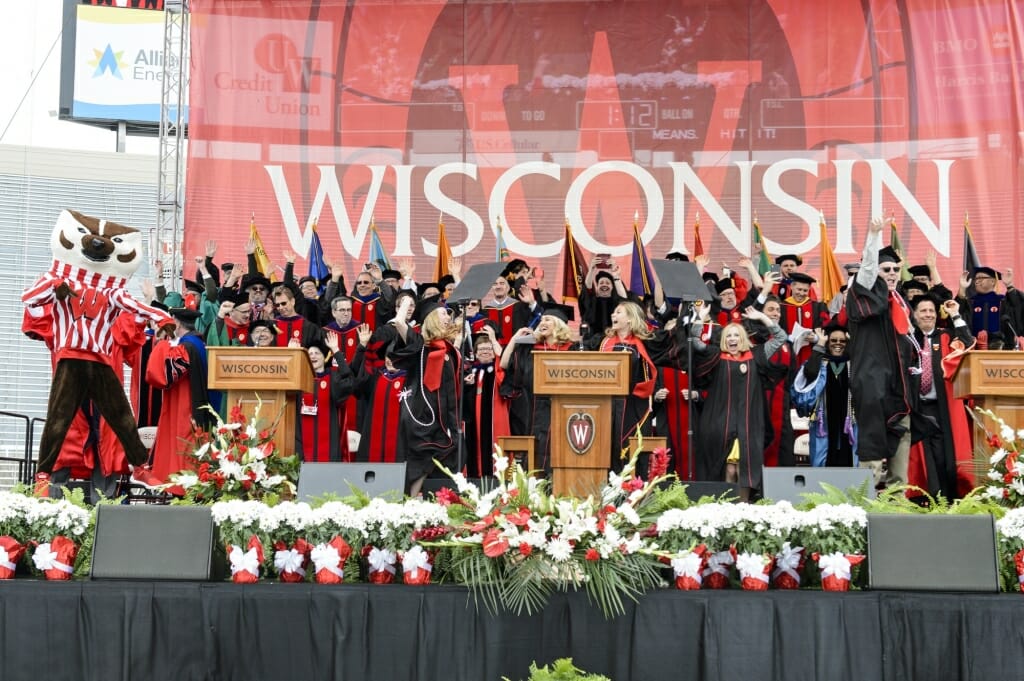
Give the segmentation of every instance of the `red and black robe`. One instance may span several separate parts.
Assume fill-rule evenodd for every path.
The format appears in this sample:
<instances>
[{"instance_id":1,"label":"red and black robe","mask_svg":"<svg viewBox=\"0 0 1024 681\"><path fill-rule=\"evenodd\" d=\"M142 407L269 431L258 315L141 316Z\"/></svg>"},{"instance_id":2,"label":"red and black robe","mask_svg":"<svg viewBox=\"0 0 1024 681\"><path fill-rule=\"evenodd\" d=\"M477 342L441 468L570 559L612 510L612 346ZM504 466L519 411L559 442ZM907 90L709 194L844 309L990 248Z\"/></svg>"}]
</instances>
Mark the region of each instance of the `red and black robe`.
<instances>
[{"instance_id":1,"label":"red and black robe","mask_svg":"<svg viewBox=\"0 0 1024 681\"><path fill-rule=\"evenodd\" d=\"M365 376L358 380L359 390L364 391L368 394L368 407L362 422L360 443L357 460L364 462L378 462L393 463L397 461L397 436L401 406L400 399L405 385L406 371L391 371L381 368L373 374Z\"/></svg>"},{"instance_id":2,"label":"red and black robe","mask_svg":"<svg viewBox=\"0 0 1024 681\"><path fill-rule=\"evenodd\" d=\"M466 385L467 397L463 402L463 415L466 428L467 464L469 477L489 477L493 474L492 457L493 446L499 436L510 435L508 404L498 393L504 372L497 361L486 365L475 364L471 369L473 383Z\"/></svg>"},{"instance_id":3,"label":"red and black robe","mask_svg":"<svg viewBox=\"0 0 1024 681\"><path fill-rule=\"evenodd\" d=\"M342 406L353 390L353 378L348 364L340 359L326 371L318 374L314 377L314 392L302 394L300 409L300 443L303 460L311 462L347 462L352 460L347 443L347 424Z\"/></svg>"}]
</instances>

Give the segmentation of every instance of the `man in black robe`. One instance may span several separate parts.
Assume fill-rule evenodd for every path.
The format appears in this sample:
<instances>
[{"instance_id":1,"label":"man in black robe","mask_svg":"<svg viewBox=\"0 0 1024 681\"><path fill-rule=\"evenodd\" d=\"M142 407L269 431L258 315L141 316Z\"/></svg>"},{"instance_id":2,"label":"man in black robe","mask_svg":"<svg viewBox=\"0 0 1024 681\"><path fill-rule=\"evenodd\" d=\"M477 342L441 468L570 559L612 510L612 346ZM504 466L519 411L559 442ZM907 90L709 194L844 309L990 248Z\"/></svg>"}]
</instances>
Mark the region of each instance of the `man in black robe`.
<instances>
[{"instance_id":1,"label":"man in black robe","mask_svg":"<svg viewBox=\"0 0 1024 681\"><path fill-rule=\"evenodd\" d=\"M861 467L872 468L877 487L906 483L910 442L910 415L913 396L909 383L911 368L917 365L908 305L896 289L900 279L900 256L890 247L881 248L882 219L872 218L862 257L861 266L848 291L846 308L850 334L849 352L854 361L850 383L853 405L858 427L858 455Z\"/></svg>"}]
</instances>

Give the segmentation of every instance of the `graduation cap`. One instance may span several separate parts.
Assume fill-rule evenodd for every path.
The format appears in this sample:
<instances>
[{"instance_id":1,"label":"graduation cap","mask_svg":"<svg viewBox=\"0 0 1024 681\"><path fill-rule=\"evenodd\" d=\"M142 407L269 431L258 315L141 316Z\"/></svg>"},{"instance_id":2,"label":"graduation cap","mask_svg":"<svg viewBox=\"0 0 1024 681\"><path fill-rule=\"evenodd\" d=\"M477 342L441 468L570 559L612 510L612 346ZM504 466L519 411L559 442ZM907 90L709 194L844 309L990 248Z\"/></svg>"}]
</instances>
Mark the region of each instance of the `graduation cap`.
<instances>
[{"instance_id":1,"label":"graduation cap","mask_svg":"<svg viewBox=\"0 0 1024 681\"><path fill-rule=\"evenodd\" d=\"M730 277L726 277L718 280L715 284L714 288L719 295L728 290L735 290L735 284L734 280Z\"/></svg>"},{"instance_id":2,"label":"graduation cap","mask_svg":"<svg viewBox=\"0 0 1024 681\"><path fill-rule=\"evenodd\" d=\"M316 277L309 275L301 277L298 281L298 286L301 288L302 283L311 282L319 286L319 282Z\"/></svg>"},{"instance_id":3,"label":"graduation cap","mask_svg":"<svg viewBox=\"0 0 1024 681\"><path fill-rule=\"evenodd\" d=\"M878 263L890 262L899 263L903 260L892 246L885 246L878 251Z\"/></svg>"},{"instance_id":4,"label":"graduation cap","mask_svg":"<svg viewBox=\"0 0 1024 681\"><path fill-rule=\"evenodd\" d=\"M221 265L220 268L221 271L226 274L234 269L234 263L226 262Z\"/></svg>"},{"instance_id":5,"label":"graduation cap","mask_svg":"<svg viewBox=\"0 0 1024 681\"><path fill-rule=\"evenodd\" d=\"M858 261L855 263L848 263L843 265L843 267L849 277L859 272L861 265Z\"/></svg>"},{"instance_id":6,"label":"graduation cap","mask_svg":"<svg viewBox=\"0 0 1024 681\"><path fill-rule=\"evenodd\" d=\"M382 271L382 280L393 279L398 280L402 279L402 275L398 270L390 269L386 269Z\"/></svg>"},{"instance_id":7,"label":"graduation cap","mask_svg":"<svg viewBox=\"0 0 1024 681\"><path fill-rule=\"evenodd\" d=\"M801 283L810 285L815 283L816 279L805 273L801 272L793 272L789 277L792 282L797 283Z\"/></svg>"},{"instance_id":8,"label":"graduation cap","mask_svg":"<svg viewBox=\"0 0 1024 681\"><path fill-rule=\"evenodd\" d=\"M457 282L452 274L446 274L439 278L437 284L438 288L443 292L449 284L453 285Z\"/></svg>"},{"instance_id":9,"label":"graduation cap","mask_svg":"<svg viewBox=\"0 0 1024 681\"><path fill-rule=\"evenodd\" d=\"M417 285L417 296L421 298L426 294L426 292L432 288L437 289L440 293L441 288L437 282L424 282Z\"/></svg>"},{"instance_id":10,"label":"graduation cap","mask_svg":"<svg viewBox=\"0 0 1024 681\"><path fill-rule=\"evenodd\" d=\"M972 273L972 277L976 277L980 274L989 276L997 280L1001 280L1001 273L997 271L990 267L984 266L978 266L980 267L975 267Z\"/></svg>"},{"instance_id":11,"label":"graduation cap","mask_svg":"<svg viewBox=\"0 0 1024 681\"><path fill-rule=\"evenodd\" d=\"M436 309L444 307L444 305L440 300L440 295L436 294L420 300L417 304L413 314L413 319L418 325L422 325L427 316Z\"/></svg>"},{"instance_id":12,"label":"graduation cap","mask_svg":"<svg viewBox=\"0 0 1024 681\"><path fill-rule=\"evenodd\" d=\"M688 262L691 260L687 255L677 251L669 252L665 257L666 260L673 261Z\"/></svg>"},{"instance_id":13,"label":"graduation cap","mask_svg":"<svg viewBox=\"0 0 1024 681\"><path fill-rule=\"evenodd\" d=\"M198 276L196 280L183 279L183 283L185 290L189 291L193 291L197 293L201 294L205 292L205 287L199 280Z\"/></svg>"},{"instance_id":14,"label":"graduation cap","mask_svg":"<svg viewBox=\"0 0 1024 681\"><path fill-rule=\"evenodd\" d=\"M248 290L251 286L261 285L269 292L272 286L270 280L261 274L257 273L255 274L247 274L243 276L240 288L244 291Z\"/></svg>"},{"instance_id":15,"label":"graduation cap","mask_svg":"<svg viewBox=\"0 0 1024 681\"><path fill-rule=\"evenodd\" d=\"M516 258L505 264L500 276L502 276L510 280L510 281L518 276L517 272L522 269L528 267L528 265L525 260Z\"/></svg>"},{"instance_id":16,"label":"graduation cap","mask_svg":"<svg viewBox=\"0 0 1024 681\"><path fill-rule=\"evenodd\" d=\"M198 310L185 307L174 307L168 309L168 313L175 318L184 321L192 322L199 318L201 314Z\"/></svg>"},{"instance_id":17,"label":"graduation cap","mask_svg":"<svg viewBox=\"0 0 1024 681\"><path fill-rule=\"evenodd\" d=\"M712 301L713 295L702 278L697 266L691 262L655 259L650 262L657 275L665 296L675 301L681 300L691 302L697 300ZM706 273L716 280L717 276L713 273Z\"/></svg>"},{"instance_id":18,"label":"graduation cap","mask_svg":"<svg viewBox=\"0 0 1024 681\"><path fill-rule=\"evenodd\" d=\"M713 272L704 272L701 276L703 281L711 283L717 283L719 279L718 275Z\"/></svg>"},{"instance_id":19,"label":"graduation cap","mask_svg":"<svg viewBox=\"0 0 1024 681\"><path fill-rule=\"evenodd\" d=\"M930 277L930 268L926 265L916 265L908 268L908 272L914 277Z\"/></svg>"},{"instance_id":20,"label":"graduation cap","mask_svg":"<svg viewBox=\"0 0 1024 681\"><path fill-rule=\"evenodd\" d=\"M471 266L457 285L455 290L450 294L448 299L454 301L467 302L471 300L479 300L486 296L497 279L504 276L505 264L500 262L482 263Z\"/></svg>"},{"instance_id":21,"label":"graduation cap","mask_svg":"<svg viewBox=\"0 0 1024 681\"><path fill-rule=\"evenodd\" d=\"M249 336L251 337L254 331L259 328L267 328L273 336L278 336L279 331L276 325L273 321L269 320L258 319L253 321L249 325Z\"/></svg>"},{"instance_id":22,"label":"graduation cap","mask_svg":"<svg viewBox=\"0 0 1024 681\"><path fill-rule=\"evenodd\" d=\"M917 307L923 302L932 302L937 313L941 309L942 303L937 297L929 293L922 293L921 295L915 296L912 300L908 301L911 308L916 311Z\"/></svg>"},{"instance_id":23,"label":"graduation cap","mask_svg":"<svg viewBox=\"0 0 1024 681\"><path fill-rule=\"evenodd\" d=\"M489 337L485 331L485 327L489 327L493 330L496 337L500 337L500 329L494 321L488 318L479 321L473 324L471 330L471 334L474 347L477 340L482 337Z\"/></svg>"},{"instance_id":24,"label":"graduation cap","mask_svg":"<svg viewBox=\"0 0 1024 681\"><path fill-rule=\"evenodd\" d=\"M791 261L795 262L797 266L802 266L803 262L801 256L794 254L785 254L775 257L775 264L782 265L786 261Z\"/></svg>"},{"instance_id":25,"label":"graduation cap","mask_svg":"<svg viewBox=\"0 0 1024 681\"><path fill-rule=\"evenodd\" d=\"M332 353L329 347L322 341L311 343L306 350L310 349L315 348L319 350L323 356L325 363L329 362Z\"/></svg>"},{"instance_id":26,"label":"graduation cap","mask_svg":"<svg viewBox=\"0 0 1024 681\"><path fill-rule=\"evenodd\" d=\"M921 282L914 280L908 280L910 281L903 282L901 287L904 293L908 293L915 290L925 294L928 290L928 286Z\"/></svg>"},{"instance_id":27,"label":"graduation cap","mask_svg":"<svg viewBox=\"0 0 1024 681\"><path fill-rule=\"evenodd\" d=\"M551 302L544 304L541 314L555 317L566 323L574 320L574 310L572 306Z\"/></svg>"},{"instance_id":28,"label":"graduation cap","mask_svg":"<svg viewBox=\"0 0 1024 681\"><path fill-rule=\"evenodd\" d=\"M234 305L249 304L249 298L247 294L241 291L230 291L224 298L224 302L232 302Z\"/></svg>"}]
</instances>

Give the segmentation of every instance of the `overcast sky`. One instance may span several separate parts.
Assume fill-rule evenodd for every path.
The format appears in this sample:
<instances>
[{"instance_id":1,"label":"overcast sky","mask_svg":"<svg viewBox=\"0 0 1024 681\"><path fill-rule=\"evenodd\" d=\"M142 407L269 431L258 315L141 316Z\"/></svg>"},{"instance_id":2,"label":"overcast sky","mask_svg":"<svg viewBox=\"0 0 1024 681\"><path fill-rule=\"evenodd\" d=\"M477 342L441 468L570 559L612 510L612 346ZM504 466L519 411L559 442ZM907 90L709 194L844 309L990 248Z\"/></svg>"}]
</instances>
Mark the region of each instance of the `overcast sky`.
<instances>
[{"instance_id":1,"label":"overcast sky","mask_svg":"<svg viewBox=\"0 0 1024 681\"><path fill-rule=\"evenodd\" d=\"M55 117L59 101L62 16L63 0L34 0L27 2L0 0L0 8L17 4L17 10L5 12L0 23L0 42L12 57L0 74L1 93L0 98L0 144L5 144L103 151L116 151L116 136L114 132L76 123L60 121ZM128 137L126 151L131 153L157 154L156 138Z\"/></svg>"}]
</instances>

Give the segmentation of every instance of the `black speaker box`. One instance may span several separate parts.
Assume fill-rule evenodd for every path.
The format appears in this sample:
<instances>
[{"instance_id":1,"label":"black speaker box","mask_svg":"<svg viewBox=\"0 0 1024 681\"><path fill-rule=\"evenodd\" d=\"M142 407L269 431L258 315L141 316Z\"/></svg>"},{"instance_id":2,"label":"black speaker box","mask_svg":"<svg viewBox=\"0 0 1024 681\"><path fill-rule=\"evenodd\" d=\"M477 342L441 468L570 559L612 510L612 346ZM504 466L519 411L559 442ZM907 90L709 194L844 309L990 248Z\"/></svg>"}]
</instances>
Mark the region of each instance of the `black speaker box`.
<instances>
[{"instance_id":1,"label":"black speaker box","mask_svg":"<svg viewBox=\"0 0 1024 681\"><path fill-rule=\"evenodd\" d=\"M400 500L405 489L406 463L365 463L357 462L349 463L327 462L320 463L306 462L301 465L298 486L298 496L300 500L307 501L328 493L343 497L353 494L353 487L358 488L371 497L386 495L396 495Z\"/></svg>"},{"instance_id":2,"label":"black speaker box","mask_svg":"<svg viewBox=\"0 0 1024 681\"><path fill-rule=\"evenodd\" d=\"M711 497L720 498L723 494L726 495L725 501L739 502L739 491L738 484L734 483L715 481L682 481L678 484L686 485L686 497L692 501L697 501L703 497Z\"/></svg>"},{"instance_id":3,"label":"black speaker box","mask_svg":"<svg viewBox=\"0 0 1024 681\"><path fill-rule=\"evenodd\" d=\"M98 505L91 574L94 579L200 580L223 580L226 573L225 551L221 544L209 507L117 505Z\"/></svg>"},{"instance_id":4,"label":"black speaker box","mask_svg":"<svg viewBox=\"0 0 1024 681\"><path fill-rule=\"evenodd\" d=\"M941 591L970 591L999 592L998 562L994 521L992 515L902 514L868 514L868 564L870 589Z\"/></svg>"}]
</instances>

